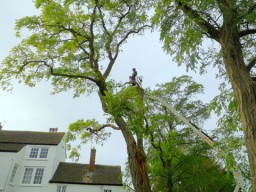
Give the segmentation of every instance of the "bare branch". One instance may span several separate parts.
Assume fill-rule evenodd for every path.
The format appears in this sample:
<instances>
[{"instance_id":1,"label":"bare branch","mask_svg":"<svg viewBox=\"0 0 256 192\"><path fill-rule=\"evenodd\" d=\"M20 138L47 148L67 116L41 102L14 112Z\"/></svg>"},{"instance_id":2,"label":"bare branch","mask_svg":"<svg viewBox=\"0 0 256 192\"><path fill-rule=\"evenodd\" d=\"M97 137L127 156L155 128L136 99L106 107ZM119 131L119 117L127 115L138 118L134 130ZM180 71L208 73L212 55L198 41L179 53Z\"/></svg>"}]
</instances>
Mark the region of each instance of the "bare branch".
<instances>
[{"instance_id":1,"label":"bare branch","mask_svg":"<svg viewBox=\"0 0 256 192\"><path fill-rule=\"evenodd\" d=\"M102 26L105 32L109 35L110 35L110 34L107 28L106 27L106 26L103 14L101 10L101 6L98 6L98 10L100 14L99 13L101 20Z\"/></svg>"},{"instance_id":2,"label":"bare branch","mask_svg":"<svg viewBox=\"0 0 256 192\"><path fill-rule=\"evenodd\" d=\"M108 66L103 75L103 76L105 80L108 76L111 70L118 55L120 50L120 46L124 43L131 34L135 34L140 32L147 27L150 27L150 25L143 25L143 26L136 30L132 30L127 33L119 42L116 47L115 55L111 61L110 62Z\"/></svg>"}]
</instances>

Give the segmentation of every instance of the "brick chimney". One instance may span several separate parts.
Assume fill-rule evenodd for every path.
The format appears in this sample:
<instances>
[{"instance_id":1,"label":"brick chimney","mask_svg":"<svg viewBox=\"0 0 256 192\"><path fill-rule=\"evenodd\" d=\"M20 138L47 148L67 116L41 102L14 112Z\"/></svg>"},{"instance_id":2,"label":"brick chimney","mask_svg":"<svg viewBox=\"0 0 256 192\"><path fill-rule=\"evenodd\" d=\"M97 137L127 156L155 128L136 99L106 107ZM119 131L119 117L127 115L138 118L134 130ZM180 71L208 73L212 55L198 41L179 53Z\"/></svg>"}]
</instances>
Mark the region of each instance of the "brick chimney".
<instances>
[{"instance_id":1,"label":"brick chimney","mask_svg":"<svg viewBox=\"0 0 256 192\"><path fill-rule=\"evenodd\" d=\"M90 157L89 168L89 172L93 172L95 168L95 164L96 150L97 149L93 148L92 147Z\"/></svg>"},{"instance_id":2,"label":"brick chimney","mask_svg":"<svg viewBox=\"0 0 256 192\"><path fill-rule=\"evenodd\" d=\"M58 132L58 128L49 128L49 132L53 133Z\"/></svg>"}]
</instances>

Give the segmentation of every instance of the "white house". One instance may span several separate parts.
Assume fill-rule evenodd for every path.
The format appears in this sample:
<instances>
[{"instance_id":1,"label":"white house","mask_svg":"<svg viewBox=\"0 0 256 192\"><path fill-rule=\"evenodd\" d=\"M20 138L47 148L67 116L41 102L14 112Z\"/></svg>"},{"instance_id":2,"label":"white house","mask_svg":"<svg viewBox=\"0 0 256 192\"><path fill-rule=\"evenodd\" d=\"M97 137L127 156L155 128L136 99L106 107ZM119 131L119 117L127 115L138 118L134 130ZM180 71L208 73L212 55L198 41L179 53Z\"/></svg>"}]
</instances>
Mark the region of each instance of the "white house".
<instances>
[{"instance_id":1,"label":"white house","mask_svg":"<svg viewBox=\"0 0 256 192\"><path fill-rule=\"evenodd\" d=\"M65 133L61 132L57 132L57 128L50 128L50 132L13 131L0 130L0 192L124 192L123 188L121 174L121 167L117 166L99 165L95 164L96 149L91 149L90 164L69 163L65 162L66 158L66 149L64 140L63 140Z\"/></svg>"}]
</instances>

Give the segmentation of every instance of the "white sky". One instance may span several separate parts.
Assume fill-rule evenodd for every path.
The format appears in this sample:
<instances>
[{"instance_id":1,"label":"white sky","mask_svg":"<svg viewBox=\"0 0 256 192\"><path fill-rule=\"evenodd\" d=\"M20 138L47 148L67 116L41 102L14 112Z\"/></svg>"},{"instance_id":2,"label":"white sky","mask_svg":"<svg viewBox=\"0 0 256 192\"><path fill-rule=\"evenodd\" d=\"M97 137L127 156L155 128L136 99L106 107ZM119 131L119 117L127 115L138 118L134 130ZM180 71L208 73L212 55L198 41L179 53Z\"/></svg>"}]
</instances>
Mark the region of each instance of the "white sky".
<instances>
[{"instance_id":1,"label":"white sky","mask_svg":"<svg viewBox=\"0 0 256 192\"><path fill-rule=\"evenodd\" d=\"M19 130L42 131L48 131L50 127L58 127L59 131L66 132L69 124L81 118L88 119L95 118L104 124L104 119L100 104L96 94L89 97L83 96L79 98L73 99L72 92L66 92L56 95L50 95L51 89L50 83L45 82L41 82L34 88L30 88L15 84L14 89L11 93L0 90L0 121L4 126L4 130ZM175 76L186 74L193 76L195 81L202 83L205 87L205 93L204 98L208 101L214 97L218 91L214 71L209 71L207 75L201 76L192 72L186 73L185 67L179 67L171 61L171 58L164 53L161 48L157 33L152 34L148 33L144 36L132 37L128 41L119 57L111 75L115 80L125 82L127 81L133 67L137 69L139 76L143 75L143 86L146 87L169 81ZM6 56L11 48L19 42L14 33L15 20L25 16L32 15L36 13L32 0L0 0L0 24L1 28L0 35L0 62ZM123 169L127 157L126 152L126 147L121 134L114 131L111 137L103 146L97 146L93 145L97 148L96 161L97 164L121 165ZM80 163L89 163L89 154L92 144L88 144L83 152ZM210 128L214 128L215 124L214 118L206 125Z\"/></svg>"}]
</instances>

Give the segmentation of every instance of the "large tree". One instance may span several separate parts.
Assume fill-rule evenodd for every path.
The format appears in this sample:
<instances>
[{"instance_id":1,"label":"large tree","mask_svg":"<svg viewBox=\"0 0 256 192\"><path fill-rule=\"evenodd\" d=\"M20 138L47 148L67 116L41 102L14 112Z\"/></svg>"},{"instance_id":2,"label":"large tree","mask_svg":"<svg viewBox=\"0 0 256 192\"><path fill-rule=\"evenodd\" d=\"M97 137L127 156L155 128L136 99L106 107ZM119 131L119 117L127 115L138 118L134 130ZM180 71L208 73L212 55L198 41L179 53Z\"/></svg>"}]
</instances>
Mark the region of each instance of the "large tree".
<instances>
[{"instance_id":1,"label":"large tree","mask_svg":"<svg viewBox=\"0 0 256 192\"><path fill-rule=\"evenodd\" d=\"M104 125L102 128L108 126L121 131L127 146L129 166L135 191L142 192L149 192L151 191L145 166L145 157L140 136L135 137L136 131L132 131L124 118L122 113L115 113L116 110L109 110L114 106L107 102L106 96L111 97L113 90L114 82L108 78L119 54L122 46L130 36L141 32L147 27L146 23L145 10L141 1L137 0L122 0L118 1L102 0L36 0L34 1L36 8L40 10L40 15L21 18L15 23L18 37L24 28L30 35L22 40L20 44L12 49L9 55L2 63L0 69L0 81L3 88L8 88L12 79L15 78L29 86L33 86L42 79L46 79L52 82L55 93L68 90L73 90L75 96L91 93L97 91L105 113L110 114L113 124Z\"/></svg>"},{"instance_id":2,"label":"large tree","mask_svg":"<svg viewBox=\"0 0 256 192\"><path fill-rule=\"evenodd\" d=\"M203 69L204 66L214 64L221 68L223 67L231 83L234 93L239 105L240 117L244 134L245 145L247 149L253 186L253 190L256 191L256 106L256 96L254 80L256 58L255 51L256 43L255 39L256 27L256 3L252 0L208 0L202 1L192 0L160 0L152 2L156 8L153 22L161 28L161 38L164 42L164 48L170 53L176 56L176 61L180 64L186 64L188 68L195 70ZM207 39L213 40L216 46L211 45L207 46Z\"/></svg>"}]
</instances>

